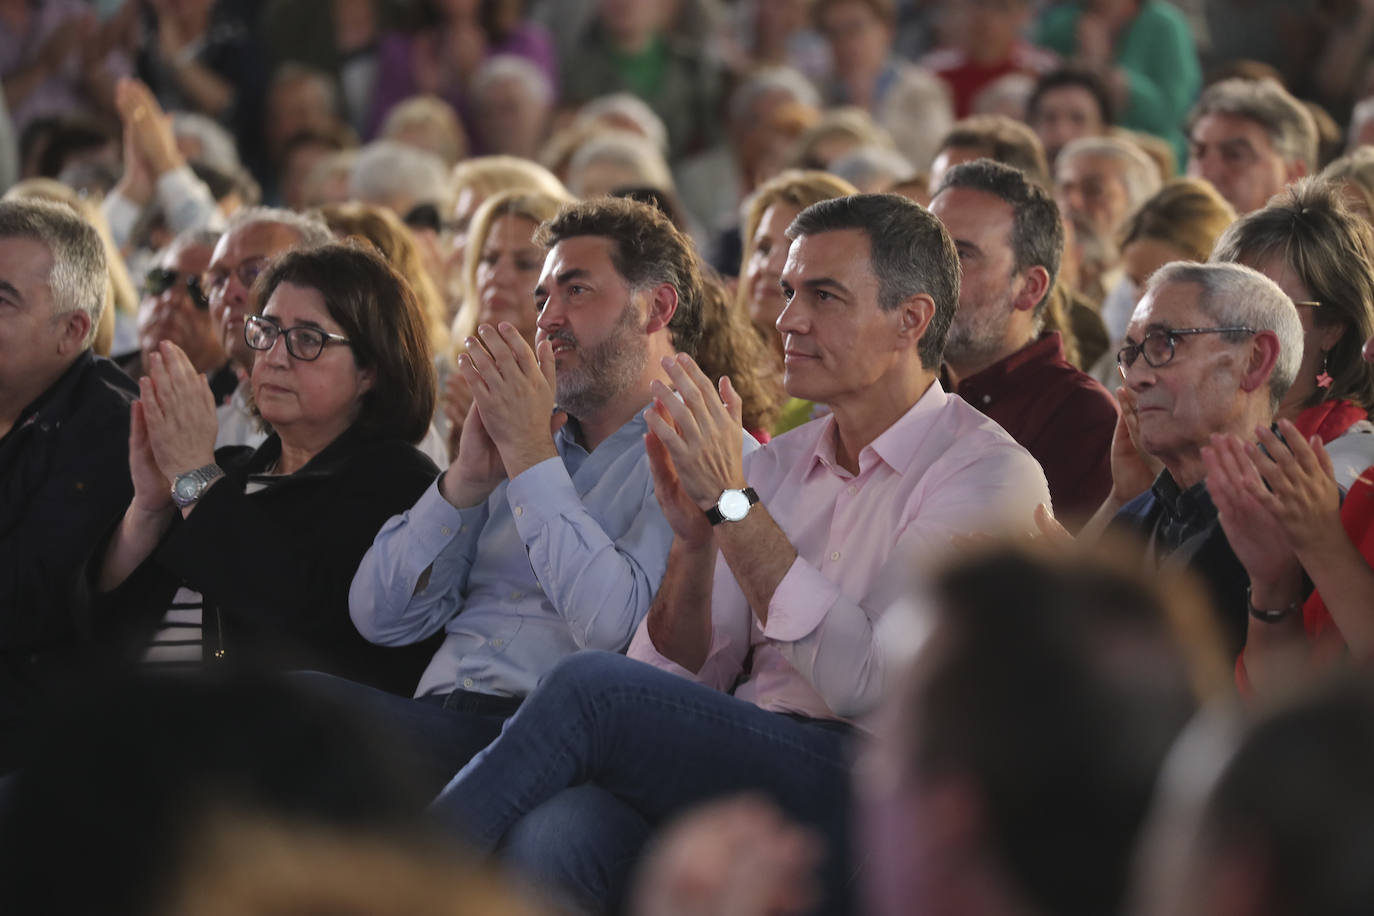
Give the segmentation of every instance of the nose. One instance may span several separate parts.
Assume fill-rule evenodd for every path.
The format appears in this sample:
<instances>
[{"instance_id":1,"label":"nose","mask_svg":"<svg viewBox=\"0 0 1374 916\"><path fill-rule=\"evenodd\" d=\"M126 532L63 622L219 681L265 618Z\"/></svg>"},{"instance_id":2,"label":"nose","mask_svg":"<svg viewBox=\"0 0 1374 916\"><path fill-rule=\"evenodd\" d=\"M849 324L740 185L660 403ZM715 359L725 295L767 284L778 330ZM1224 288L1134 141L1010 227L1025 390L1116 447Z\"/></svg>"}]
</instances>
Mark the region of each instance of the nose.
<instances>
[{"instance_id":1,"label":"nose","mask_svg":"<svg viewBox=\"0 0 1374 916\"><path fill-rule=\"evenodd\" d=\"M536 321L536 328L548 334L563 327L566 323L566 313L557 291L549 295L545 301Z\"/></svg>"},{"instance_id":2,"label":"nose","mask_svg":"<svg viewBox=\"0 0 1374 916\"><path fill-rule=\"evenodd\" d=\"M785 337L789 334L804 334L808 328L808 323L802 307L799 302L800 297L795 295L790 300L786 300L786 294L784 294L785 304L774 323L778 332Z\"/></svg>"}]
</instances>

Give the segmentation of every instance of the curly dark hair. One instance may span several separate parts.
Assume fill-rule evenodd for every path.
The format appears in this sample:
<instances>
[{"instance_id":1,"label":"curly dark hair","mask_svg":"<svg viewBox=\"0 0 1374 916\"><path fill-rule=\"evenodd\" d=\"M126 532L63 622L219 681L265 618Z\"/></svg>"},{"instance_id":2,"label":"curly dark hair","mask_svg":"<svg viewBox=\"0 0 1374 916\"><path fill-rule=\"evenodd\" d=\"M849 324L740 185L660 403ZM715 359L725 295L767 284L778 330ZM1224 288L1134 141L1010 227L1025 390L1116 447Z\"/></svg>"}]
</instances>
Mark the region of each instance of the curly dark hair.
<instances>
[{"instance_id":1,"label":"curly dark hair","mask_svg":"<svg viewBox=\"0 0 1374 916\"><path fill-rule=\"evenodd\" d=\"M717 381L722 376L728 376L743 402L742 426L751 432L772 429L785 398L779 367L766 342L757 332L745 313L734 307L731 293L720 276L709 270L703 274L704 292L702 314L702 336L695 359L708 378Z\"/></svg>"}]
</instances>

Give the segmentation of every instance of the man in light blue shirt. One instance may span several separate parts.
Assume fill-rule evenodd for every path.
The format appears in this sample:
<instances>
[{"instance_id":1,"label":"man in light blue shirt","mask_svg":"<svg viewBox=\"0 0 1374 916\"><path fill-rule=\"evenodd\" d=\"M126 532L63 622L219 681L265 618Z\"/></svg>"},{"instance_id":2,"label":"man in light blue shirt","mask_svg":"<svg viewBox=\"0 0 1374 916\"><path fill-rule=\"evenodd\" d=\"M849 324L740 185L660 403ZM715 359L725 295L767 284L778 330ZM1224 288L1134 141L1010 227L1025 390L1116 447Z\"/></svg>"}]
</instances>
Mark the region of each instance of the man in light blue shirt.
<instances>
[{"instance_id":1,"label":"man in light blue shirt","mask_svg":"<svg viewBox=\"0 0 1374 916\"><path fill-rule=\"evenodd\" d=\"M351 618L365 638L383 645L411 645L443 630L445 637L410 702L335 681L412 738L436 790L499 732L504 721L556 661L582 648L623 651L646 613L663 575L673 535L657 503L643 441L653 380L669 381L660 361L679 352L693 353L701 331L702 282L691 243L655 210L632 201L604 199L569 206L540 230L548 254L533 301L539 315L534 351L508 322L481 326L457 365L475 395L453 463L411 510L386 522L357 571L350 593Z\"/></svg>"}]
</instances>

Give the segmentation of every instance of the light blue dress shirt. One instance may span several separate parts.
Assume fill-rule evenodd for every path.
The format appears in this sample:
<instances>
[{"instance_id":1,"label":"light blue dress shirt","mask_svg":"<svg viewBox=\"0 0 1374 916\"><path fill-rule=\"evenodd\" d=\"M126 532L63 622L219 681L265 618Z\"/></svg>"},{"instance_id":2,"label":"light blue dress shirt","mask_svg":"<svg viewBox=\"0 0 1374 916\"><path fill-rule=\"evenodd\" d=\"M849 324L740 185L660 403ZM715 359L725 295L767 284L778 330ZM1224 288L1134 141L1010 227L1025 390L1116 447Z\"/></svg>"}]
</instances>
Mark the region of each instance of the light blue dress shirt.
<instances>
[{"instance_id":1,"label":"light blue dress shirt","mask_svg":"<svg viewBox=\"0 0 1374 916\"><path fill-rule=\"evenodd\" d=\"M641 411L589 454L576 441L571 420L554 438L560 458L551 458L500 484L482 505L459 510L442 498L437 480L411 510L390 519L382 528L355 575L350 592L350 615L363 636L380 645L405 645L420 641L443 628L447 637L420 680L415 696L463 690L506 696L525 696L558 660L582 647L623 652L649 607L664 573L673 534L657 502L642 437L648 428ZM417 594L416 587L428 569L429 577Z\"/></svg>"}]
</instances>

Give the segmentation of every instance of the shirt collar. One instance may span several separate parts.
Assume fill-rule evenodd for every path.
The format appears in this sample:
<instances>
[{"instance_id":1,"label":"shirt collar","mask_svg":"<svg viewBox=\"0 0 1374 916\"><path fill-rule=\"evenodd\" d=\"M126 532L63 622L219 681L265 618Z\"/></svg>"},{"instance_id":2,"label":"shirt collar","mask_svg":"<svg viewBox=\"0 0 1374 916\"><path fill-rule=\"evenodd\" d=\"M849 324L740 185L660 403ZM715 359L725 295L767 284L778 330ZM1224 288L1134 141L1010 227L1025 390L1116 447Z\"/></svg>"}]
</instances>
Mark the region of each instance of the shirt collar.
<instances>
[{"instance_id":1,"label":"shirt collar","mask_svg":"<svg viewBox=\"0 0 1374 916\"><path fill-rule=\"evenodd\" d=\"M937 380L932 381L926 390L912 407L859 452L859 476L866 475L879 460L898 474L905 471L915 457L919 445L930 426L939 416L949 397ZM836 462L835 453L837 430L833 413L824 419L824 426L813 450L809 473L814 473L819 466L835 473L850 476Z\"/></svg>"}]
</instances>

